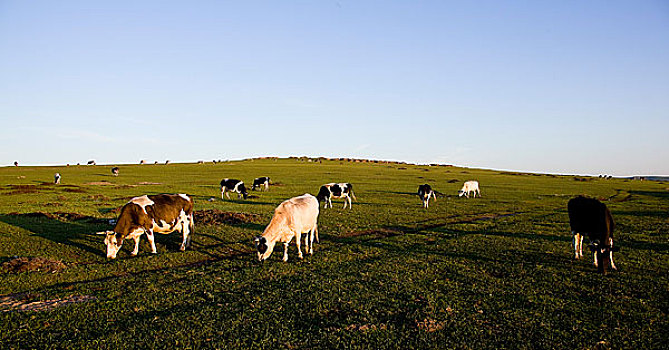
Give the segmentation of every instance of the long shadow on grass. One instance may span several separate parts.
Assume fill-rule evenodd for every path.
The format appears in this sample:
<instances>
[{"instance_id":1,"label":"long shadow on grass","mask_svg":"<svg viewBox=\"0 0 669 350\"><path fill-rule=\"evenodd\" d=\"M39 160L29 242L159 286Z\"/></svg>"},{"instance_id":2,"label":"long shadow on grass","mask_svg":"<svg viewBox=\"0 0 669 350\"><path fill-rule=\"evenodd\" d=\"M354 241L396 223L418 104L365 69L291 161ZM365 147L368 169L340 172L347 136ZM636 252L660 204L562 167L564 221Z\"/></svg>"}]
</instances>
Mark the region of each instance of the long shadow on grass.
<instances>
[{"instance_id":1,"label":"long shadow on grass","mask_svg":"<svg viewBox=\"0 0 669 350\"><path fill-rule=\"evenodd\" d=\"M651 196L661 198L667 200L669 200L669 191L629 191L629 193L639 195Z\"/></svg>"},{"instance_id":2,"label":"long shadow on grass","mask_svg":"<svg viewBox=\"0 0 669 350\"><path fill-rule=\"evenodd\" d=\"M0 221L24 229L33 233L38 236L57 243L72 246L77 248L99 256L104 255L103 251L100 247L100 243L99 239L94 239L93 233L103 230L108 229L108 225L104 225L99 223L91 223L86 220L79 220L72 222L66 222L45 216L36 216L32 214L8 214L4 215L0 215Z\"/></svg>"}]
</instances>

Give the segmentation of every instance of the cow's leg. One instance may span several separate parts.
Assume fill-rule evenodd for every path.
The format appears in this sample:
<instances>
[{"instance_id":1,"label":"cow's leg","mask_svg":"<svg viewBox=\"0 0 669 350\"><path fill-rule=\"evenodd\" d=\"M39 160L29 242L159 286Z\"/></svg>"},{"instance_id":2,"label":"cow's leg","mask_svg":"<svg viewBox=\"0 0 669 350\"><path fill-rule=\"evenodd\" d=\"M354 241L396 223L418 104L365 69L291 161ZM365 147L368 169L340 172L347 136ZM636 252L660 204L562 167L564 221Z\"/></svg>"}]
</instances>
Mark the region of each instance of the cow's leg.
<instances>
[{"instance_id":1,"label":"cow's leg","mask_svg":"<svg viewBox=\"0 0 669 350\"><path fill-rule=\"evenodd\" d=\"M433 196L435 203L436 201L436 195L433 191L431 194L432 194L432 198Z\"/></svg>"},{"instance_id":2,"label":"cow's leg","mask_svg":"<svg viewBox=\"0 0 669 350\"><path fill-rule=\"evenodd\" d=\"M598 265L597 252L597 251L596 249L593 255L594 257L594 261L593 263L595 267L598 267L599 263ZM600 249L598 246L597 249Z\"/></svg>"},{"instance_id":3,"label":"cow's leg","mask_svg":"<svg viewBox=\"0 0 669 350\"><path fill-rule=\"evenodd\" d=\"M352 209L352 200L350 196L347 196L346 199L347 200L349 205L349 209Z\"/></svg>"},{"instance_id":4,"label":"cow's leg","mask_svg":"<svg viewBox=\"0 0 669 350\"><path fill-rule=\"evenodd\" d=\"M265 185L265 191L268 191L269 187L269 182L266 182Z\"/></svg>"},{"instance_id":5,"label":"cow's leg","mask_svg":"<svg viewBox=\"0 0 669 350\"><path fill-rule=\"evenodd\" d=\"M611 267L613 270L617 270L617 268L614 263L612 254L613 252L610 248L609 252L609 256ZM614 240L610 239L610 247L613 248L613 241Z\"/></svg>"},{"instance_id":6,"label":"cow's leg","mask_svg":"<svg viewBox=\"0 0 669 350\"><path fill-rule=\"evenodd\" d=\"M183 237L182 245L181 245L180 249L181 251L185 251L189 241L190 227L188 216L182 210L180 220L181 218L181 229Z\"/></svg>"},{"instance_id":7,"label":"cow's leg","mask_svg":"<svg viewBox=\"0 0 669 350\"><path fill-rule=\"evenodd\" d=\"M574 258L577 259L581 258L580 257L579 250L580 250L580 246L579 239L581 235L579 233L572 231L573 239Z\"/></svg>"},{"instance_id":8,"label":"cow's leg","mask_svg":"<svg viewBox=\"0 0 669 350\"><path fill-rule=\"evenodd\" d=\"M134 249L131 253L131 255L136 256L138 253L140 239L141 235L136 235L138 236L133 237L135 241L135 245Z\"/></svg>"},{"instance_id":9,"label":"cow's leg","mask_svg":"<svg viewBox=\"0 0 669 350\"><path fill-rule=\"evenodd\" d=\"M301 250L301 232L298 231L296 234L296 244L298 252L298 257L301 259L303 259L303 254Z\"/></svg>"},{"instance_id":10,"label":"cow's leg","mask_svg":"<svg viewBox=\"0 0 669 350\"><path fill-rule=\"evenodd\" d=\"M154 230L149 230L145 233L147 234L147 239L148 239L151 246L152 252L153 254L157 254L157 251L155 243L155 237L153 231Z\"/></svg>"}]
</instances>

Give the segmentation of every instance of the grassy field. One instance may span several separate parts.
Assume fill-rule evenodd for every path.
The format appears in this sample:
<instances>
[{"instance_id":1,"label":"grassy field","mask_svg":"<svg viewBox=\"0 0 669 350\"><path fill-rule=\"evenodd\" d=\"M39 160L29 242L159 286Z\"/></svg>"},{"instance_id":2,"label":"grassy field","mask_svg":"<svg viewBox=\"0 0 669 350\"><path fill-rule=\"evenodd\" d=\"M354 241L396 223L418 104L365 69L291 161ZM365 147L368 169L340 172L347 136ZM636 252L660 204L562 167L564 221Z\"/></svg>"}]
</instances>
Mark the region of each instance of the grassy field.
<instances>
[{"instance_id":1,"label":"grassy field","mask_svg":"<svg viewBox=\"0 0 669 350\"><path fill-rule=\"evenodd\" d=\"M525 174L459 168L329 161L317 162L268 159L213 164L121 165L119 177L113 177L109 166L38 167L0 167L0 349L55 348L137 348L415 349L518 349L666 349L669 342L669 183ZM142 240L139 256L131 257L132 244L126 242L116 260L106 261L102 236L92 234L112 228L107 221L116 217L117 209L134 196L161 193L188 193L196 199L195 210L207 220L196 221L192 249L179 253L180 235L157 236L158 255L152 255L146 238ZM352 210L341 210L342 201L333 200L334 208L321 211L319 219L320 244L316 244L314 255L299 261L294 244L290 246L288 263L281 262L281 246L265 263L257 263L251 240L263 230L280 201L308 192L315 194L322 183L352 182L357 197ZM590 257L574 261L566 209L567 200L580 193L605 200L617 222L616 243L622 249L614 258L619 270L605 277L597 274ZM250 183L257 176L270 176L274 183L268 192L254 192L249 200L221 200L218 184L223 177L238 178ZM415 193L421 183L429 183L442 195L425 210ZM483 197L474 199L458 198L457 191L465 180L479 180ZM244 213L229 220L211 213ZM55 172L62 174L61 185L51 184Z\"/></svg>"}]
</instances>

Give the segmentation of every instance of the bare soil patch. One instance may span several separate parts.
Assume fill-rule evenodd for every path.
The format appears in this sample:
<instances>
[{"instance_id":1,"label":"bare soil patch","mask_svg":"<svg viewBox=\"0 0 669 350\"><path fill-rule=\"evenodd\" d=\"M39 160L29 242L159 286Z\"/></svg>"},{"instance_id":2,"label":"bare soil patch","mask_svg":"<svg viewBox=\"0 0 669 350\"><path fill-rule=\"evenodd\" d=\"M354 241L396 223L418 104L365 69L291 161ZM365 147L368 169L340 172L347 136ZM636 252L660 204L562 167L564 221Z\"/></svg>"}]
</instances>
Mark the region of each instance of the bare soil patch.
<instances>
[{"instance_id":1,"label":"bare soil patch","mask_svg":"<svg viewBox=\"0 0 669 350\"><path fill-rule=\"evenodd\" d=\"M162 185L162 183L152 182L139 182L138 185Z\"/></svg>"},{"instance_id":2,"label":"bare soil patch","mask_svg":"<svg viewBox=\"0 0 669 350\"><path fill-rule=\"evenodd\" d=\"M260 218L260 215L256 214L222 211L217 209L210 209L208 210L194 211L194 220L196 224L212 225L221 224L232 224L255 223L259 222Z\"/></svg>"},{"instance_id":3,"label":"bare soil patch","mask_svg":"<svg viewBox=\"0 0 669 350\"><path fill-rule=\"evenodd\" d=\"M100 181L96 182L90 182L84 184L86 185L103 186L114 185L113 183L106 181Z\"/></svg>"},{"instance_id":4,"label":"bare soil patch","mask_svg":"<svg viewBox=\"0 0 669 350\"><path fill-rule=\"evenodd\" d=\"M10 312L14 311L18 312L37 311L47 311L56 308L76 303L88 302L97 299L93 296L85 295L74 295L66 298L41 301L30 301L32 295L26 294L15 294L13 295L8 295L0 297L0 312Z\"/></svg>"},{"instance_id":5,"label":"bare soil patch","mask_svg":"<svg viewBox=\"0 0 669 350\"><path fill-rule=\"evenodd\" d=\"M66 266L62 261L45 258L35 257L36 258L22 257L16 257L2 264L2 270L11 273L16 273L37 271L44 272L58 272L66 268Z\"/></svg>"},{"instance_id":6,"label":"bare soil patch","mask_svg":"<svg viewBox=\"0 0 669 350\"><path fill-rule=\"evenodd\" d=\"M65 212L56 212L50 213L40 212L22 213L13 212L6 214L9 216L15 216L27 218L40 218L53 219L63 221L78 221L83 220L97 222L102 222L106 223L109 221L107 219L99 218L94 217L77 213Z\"/></svg>"}]
</instances>

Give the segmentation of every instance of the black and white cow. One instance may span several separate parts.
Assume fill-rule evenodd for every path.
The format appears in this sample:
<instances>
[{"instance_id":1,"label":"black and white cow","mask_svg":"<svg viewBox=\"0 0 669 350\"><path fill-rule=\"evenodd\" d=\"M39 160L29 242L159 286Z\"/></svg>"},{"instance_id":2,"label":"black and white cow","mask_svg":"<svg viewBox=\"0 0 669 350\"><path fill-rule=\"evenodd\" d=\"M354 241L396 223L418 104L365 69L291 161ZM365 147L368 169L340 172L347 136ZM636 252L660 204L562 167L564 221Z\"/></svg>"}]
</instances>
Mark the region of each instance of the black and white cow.
<instances>
[{"instance_id":1,"label":"black and white cow","mask_svg":"<svg viewBox=\"0 0 669 350\"><path fill-rule=\"evenodd\" d=\"M349 209L353 209L351 203L352 203L351 198L355 199L357 200L353 192L352 184L348 183L330 183L321 186L319 192L316 197L319 202L325 202L324 208L328 207L332 208L331 198L344 198L344 204L343 208L345 209L348 202Z\"/></svg>"},{"instance_id":2,"label":"black and white cow","mask_svg":"<svg viewBox=\"0 0 669 350\"><path fill-rule=\"evenodd\" d=\"M61 175L59 173L55 173L54 178L54 183L56 184L60 184L61 179Z\"/></svg>"},{"instance_id":3,"label":"black and white cow","mask_svg":"<svg viewBox=\"0 0 669 350\"><path fill-rule=\"evenodd\" d=\"M118 176L119 172L119 168L117 167L113 167L111 170L111 171L113 175L114 176Z\"/></svg>"},{"instance_id":4,"label":"black and white cow","mask_svg":"<svg viewBox=\"0 0 669 350\"><path fill-rule=\"evenodd\" d=\"M423 184L418 187L418 194L423 203L424 208L428 208L429 207L429 203L430 197L433 197L436 202L436 195L429 184Z\"/></svg>"},{"instance_id":5,"label":"black and white cow","mask_svg":"<svg viewBox=\"0 0 669 350\"><path fill-rule=\"evenodd\" d=\"M571 199L568 203L568 209L571 231L573 235L573 245L576 259L582 258L582 246L583 236L588 235L590 242L590 248L594 255L594 264L602 274L607 274L609 268L616 270L612 255L612 251L619 251L618 247L613 248L613 232L615 225L611 214L606 205L595 199L579 196Z\"/></svg>"},{"instance_id":6,"label":"black and white cow","mask_svg":"<svg viewBox=\"0 0 669 350\"><path fill-rule=\"evenodd\" d=\"M222 180L220 184L221 188L221 198L225 200L224 195L229 199L230 199L228 192L234 192L238 193L238 199L242 197L246 200L248 193L243 181L234 179L229 179L227 178Z\"/></svg>"},{"instance_id":7,"label":"black and white cow","mask_svg":"<svg viewBox=\"0 0 669 350\"><path fill-rule=\"evenodd\" d=\"M260 177L254 179L252 187L252 191L256 189L256 187L260 187L262 186L264 187L263 191L264 191L268 190L270 182L270 178L268 177Z\"/></svg>"},{"instance_id":8,"label":"black and white cow","mask_svg":"<svg viewBox=\"0 0 669 350\"><path fill-rule=\"evenodd\" d=\"M122 207L120 214L113 231L98 232L98 234L106 234L105 241L107 248L107 258L114 259L126 238L135 239L135 246L132 255L137 255L141 235L146 234L151 246L152 253L157 253L155 244L154 233L166 234L179 230L183 236L181 251L185 250L190 244L192 232L194 228L193 213L193 200L185 194L160 194L156 195L146 195L134 198Z\"/></svg>"}]
</instances>

